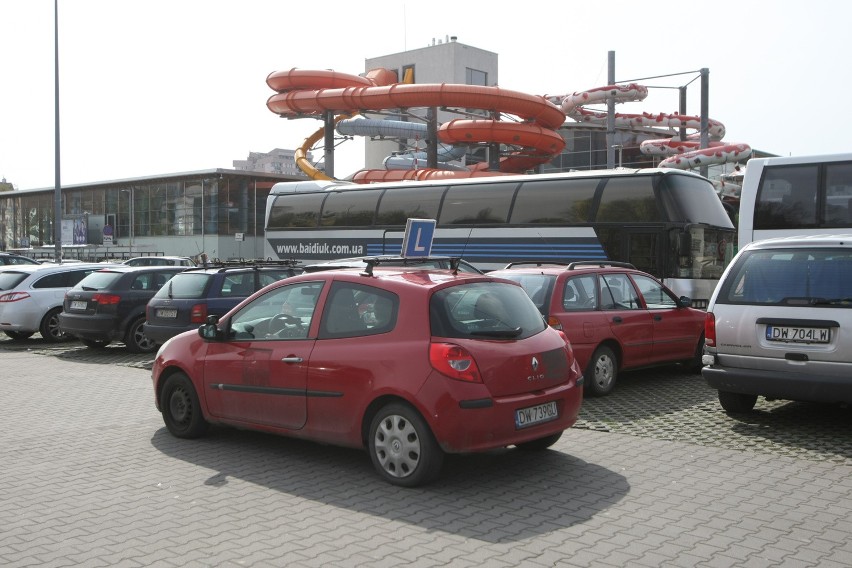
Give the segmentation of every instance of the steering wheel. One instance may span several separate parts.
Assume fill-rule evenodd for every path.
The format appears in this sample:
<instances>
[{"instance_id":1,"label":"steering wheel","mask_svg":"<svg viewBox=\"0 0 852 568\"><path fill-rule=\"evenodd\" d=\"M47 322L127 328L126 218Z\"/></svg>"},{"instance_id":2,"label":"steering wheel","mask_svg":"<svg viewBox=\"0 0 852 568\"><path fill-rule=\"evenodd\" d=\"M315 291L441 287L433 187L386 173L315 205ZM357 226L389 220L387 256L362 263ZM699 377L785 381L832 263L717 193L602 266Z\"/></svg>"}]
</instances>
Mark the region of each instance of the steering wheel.
<instances>
[{"instance_id":1,"label":"steering wheel","mask_svg":"<svg viewBox=\"0 0 852 568\"><path fill-rule=\"evenodd\" d=\"M287 329L287 325L300 326L302 325L302 321L299 317L288 314L280 313L274 316L269 322L268 329L268 334L278 334Z\"/></svg>"}]
</instances>

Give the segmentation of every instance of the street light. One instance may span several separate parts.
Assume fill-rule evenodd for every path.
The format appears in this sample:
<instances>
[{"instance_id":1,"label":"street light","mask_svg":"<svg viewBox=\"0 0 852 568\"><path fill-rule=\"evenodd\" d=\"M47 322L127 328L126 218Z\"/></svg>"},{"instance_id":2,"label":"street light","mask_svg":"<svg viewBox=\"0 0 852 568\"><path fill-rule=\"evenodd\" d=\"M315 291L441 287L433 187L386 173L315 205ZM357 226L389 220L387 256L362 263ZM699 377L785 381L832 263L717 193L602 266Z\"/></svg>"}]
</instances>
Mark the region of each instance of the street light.
<instances>
[{"instance_id":1,"label":"street light","mask_svg":"<svg viewBox=\"0 0 852 568\"><path fill-rule=\"evenodd\" d=\"M134 204L132 187L129 189L121 189L120 191L124 193L128 193L129 195L129 253L132 257L132 249L134 233Z\"/></svg>"}]
</instances>

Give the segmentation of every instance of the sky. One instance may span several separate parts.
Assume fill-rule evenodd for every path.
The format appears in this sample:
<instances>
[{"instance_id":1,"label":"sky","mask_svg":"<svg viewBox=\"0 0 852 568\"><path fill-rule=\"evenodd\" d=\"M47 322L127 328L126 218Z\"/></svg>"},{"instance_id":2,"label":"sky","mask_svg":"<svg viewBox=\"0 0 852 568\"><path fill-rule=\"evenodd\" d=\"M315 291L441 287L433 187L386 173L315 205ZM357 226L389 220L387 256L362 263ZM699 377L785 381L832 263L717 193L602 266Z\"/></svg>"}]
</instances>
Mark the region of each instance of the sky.
<instances>
[{"instance_id":1,"label":"sky","mask_svg":"<svg viewBox=\"0 0 852 568\"><path fill-rule=\"evenodd\" d=\"M529 3L499 0L455 4L405 0L316 0L307 3L278 0L58 0L60 180L65 185L219 168L230 169L250 153L297 147L322 124L313 119L284 120L268 110L265 101L274 93L264 82L270 72L294 68L363 73L366 59L422 48L455 35L460 43L498 53L500 87L537 95L567 94L606 85L609 52L614 52L616 82L637 81L652 88L644 102L617 105L617 112L671 113L678 110L677 88L687 84L687 114L700 114L700 69L709 68L709 117L726 125L725 140L783 156L849 152L852 127L852 65L848 65L852 3L825 0L686 3L681 0ZM0 0L0 176L20 190L55 186L55 109L54 0ZM364 167L363 140L341 144L335 152L335 173L342 178Z\"/></svg>"}]
</instances>

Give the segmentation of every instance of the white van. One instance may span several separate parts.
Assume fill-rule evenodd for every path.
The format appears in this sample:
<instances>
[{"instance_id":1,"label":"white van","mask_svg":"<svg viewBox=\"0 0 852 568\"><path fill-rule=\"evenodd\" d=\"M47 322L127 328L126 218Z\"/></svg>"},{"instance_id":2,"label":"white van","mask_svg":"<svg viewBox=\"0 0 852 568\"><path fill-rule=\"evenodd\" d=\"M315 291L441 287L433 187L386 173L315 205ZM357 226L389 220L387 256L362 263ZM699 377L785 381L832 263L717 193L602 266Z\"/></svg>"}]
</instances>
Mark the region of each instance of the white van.
<instances>
[{"instance_id":1,"label":"white van","mask_svg":"<svg viewBox=\"0 0 852 568\"><path fill-rule=\"evenodd\" d=\"M738 249L756 240L799 235L832 234L852 235L852 153L843 154L764 158L750 159L747 164L740 196L738 231Z\"/></svg>"},{"instance_id":2,"label":"white van","mask_svg":"<svg viewBox=\"0 0 852 568\"><path fill-rule=\"evenodd\" d=\"M705 343L702 374L709 385L717 390L721 406L728 412L748 412L755 406L758 397L830 403L852 403L852 237L843 234L771 239L751 243L740 250L724 273L710 300L705 322Z\"/></svg>"}]
</instances>

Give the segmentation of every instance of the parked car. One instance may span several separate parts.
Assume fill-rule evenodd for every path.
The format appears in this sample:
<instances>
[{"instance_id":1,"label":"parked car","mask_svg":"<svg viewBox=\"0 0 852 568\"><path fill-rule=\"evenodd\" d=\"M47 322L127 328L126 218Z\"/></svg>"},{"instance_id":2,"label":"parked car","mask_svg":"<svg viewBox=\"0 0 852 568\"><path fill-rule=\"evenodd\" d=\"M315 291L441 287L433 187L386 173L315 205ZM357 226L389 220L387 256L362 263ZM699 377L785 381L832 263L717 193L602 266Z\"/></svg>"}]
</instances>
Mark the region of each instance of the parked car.
<instances>
[{"instance_id":1,"label":"parked car","mask_svg":"<svg viewBox=\"0 0 852 568\"><path fill-rule=\"evenodd\" d=\"M89 274L97 270L104 268L103 264L70 263L72 264L40 264L9 267L0 272L0 329L9 337L15 340L27 339L37 332L48 342L64 341L72 338L61 332L57 316L61 313L64 295L72 287Z\"/></svg>"},{"instance_id":2,"label":"parked car","mask_svg":"<svg viewBox=\"0 0 852 568\"><path fill-rule=\"evenodd\" d=\"M38 264L38 261L30 257L4 252L0 252L0 266L15 265L25 265Z\"/></svg>"},{"instance_id":3,"label":"parked car","mask_svg":"<svg viewBox=\"0 0 852 568\"><path fill-rule=\"evenodd\" d=\"M852 273L852 243L848 236L822 236L774 238L748 244L735 256L711 297L706 318L706 343L702 375L710 386L718 390L719 402L724 410L732 413L752 411L759 395L766 398L829 403L852 403Z\"/></svg>"},{"instance_id":4,"label":"parked car","mask_svg":"<svg viewBox=\"0 0 852 568\"><path fill-rule=\"evenodd\" d=\"M611 392L621 371L682 362L699 372L703 350L704 312L690 307L690 298L677 296L654 277L626 263L593 261L568 263L521 263L509 265L506 269L490 272L489 275L513 280L521 284L550 325L564 331L572 345L581 368L585 369L585 388L588 395L601 396Z\"/></svg>"},{"instance_id":5,"label":"parked car","mask_svg":"<svg viewBox=\"0 0 852 568\"><path fill-rule=\"evenodd\" d=\"M176 266L135 266L118 265L93 272L84 278L65 294L63 310L59 315L59 325L62 332L77 337L89 348L101 348L116 340L123 341L128 351L135 353L148 353L156 350L157 344L144 334L143 327L146 316L145 311L148 301L175 275L183 271L186 267Z\"/></svg>"},{"instance_id":6,"label":"parked car","mask_svg":"<svg viewBox=\"0 0 852 568\"><path fill-rule=\"evenodd\" d=\"M189 267L196 266L195 261L188 257L172 256L143 256L127 259L121 263L130 266L180 266Z\"/></svg>"},{"instance_id":7,"label":"parked car","mask_svg":"<svg viewBox=\"0 0 852 568\"><path fill-rule=\"evenodd\" d=\"M483 275L403 267L369 268L345 269L302 274L268 286L216 321L205 324L195 333L184 333L168 341L158 352L152 371L156 402L168 430L177 437L194 438L204 434L209 423L221 423L343 446L367 448L376 470L388 483L404 486L421 485L438 475L445 453L475 452L510 446L537 451L553 445L577 419L582 399L581 374L565 336L546 325L531 301L517 284Z\"/></svg>"},{"instance_id":8,"label":"parked car","mask_svg":"<svg viewBox=\"0 0 852 568\"><path fill-rule=\"evenodd\" d=\"M162 344L168 339L185 331L197 329L211 315L222 316L244 299L265 286L274 282L300 273L301 269L294 263L283 261L245 263L241 262L212 264L187 269L172 279L152 297L147 306L145 323L143 327L143 334L157 344Z\"/></svg>"},{"instance_id":9,"label":"parked car","mask_svg":"<svg viewBox=\"0 0 852 568\"><path fill-rule=\"evenodd\" d=\"M379 256L375 257L355 257L338 259L304 266L304 272L314 272L325 270L347 268L362 268L367 266L367 259L376 265L385 266L408 266L426 268L438 268L449 269L456 267L461 272L484 274L481 270L468 262L454 257L439 257L405 258L397 256Z\"/></svg>"}]
</instances>

